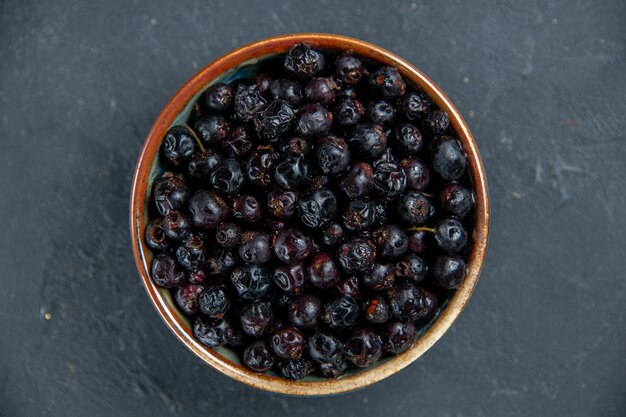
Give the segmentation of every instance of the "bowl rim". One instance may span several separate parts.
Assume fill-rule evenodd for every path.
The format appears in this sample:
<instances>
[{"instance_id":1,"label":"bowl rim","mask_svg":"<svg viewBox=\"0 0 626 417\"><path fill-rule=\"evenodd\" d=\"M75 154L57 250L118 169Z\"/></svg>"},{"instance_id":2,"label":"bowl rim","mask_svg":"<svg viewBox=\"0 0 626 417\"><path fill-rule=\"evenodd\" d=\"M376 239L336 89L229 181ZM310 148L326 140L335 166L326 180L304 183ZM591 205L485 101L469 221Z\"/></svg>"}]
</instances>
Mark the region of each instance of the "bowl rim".
<instances>
[{"instance_id":1,"label":"bowl rim","mask_svg":"<svg viewBox=\"0 0 626 417\"><path fill-rule=\"evenodd\" d=\"M363 388L393 375L413 362L431 347L447 331L463 310L476 285L485 257L489 228L489 207L486 177L477 146L462 116L439 87L417 68L402 58L378 46L361 40L339 35L323 33L296 33L272 37L248 44L226 54L206 66L184 84L165 106L150 129L138 159L132 184L130 208L130 226L135 262L146 291L161 318L182 343L205 362L218 371L238 381L253 387L272 392L300 396L314 396L338 394ZM143 217L148 180L151 166L165 132L192 97L222 73L247 61L263 56L286 52L292 44L304 42L319 48L351 51L356 54L397 68L406 80L421 88L437 105L449 115L450 122L468 157L468 165L475 193L475 225L472 235L472 247L468 267L467 277L449 301L447 307L410 349L375 366L336 380L306 381L292 381L273 376L253 372L221 355L217 351L205 347L195 340L191 331L167 302L149 276L149 267L144 254L149 250L142 237L145 224Z\"/></svg>"}]
</instances>

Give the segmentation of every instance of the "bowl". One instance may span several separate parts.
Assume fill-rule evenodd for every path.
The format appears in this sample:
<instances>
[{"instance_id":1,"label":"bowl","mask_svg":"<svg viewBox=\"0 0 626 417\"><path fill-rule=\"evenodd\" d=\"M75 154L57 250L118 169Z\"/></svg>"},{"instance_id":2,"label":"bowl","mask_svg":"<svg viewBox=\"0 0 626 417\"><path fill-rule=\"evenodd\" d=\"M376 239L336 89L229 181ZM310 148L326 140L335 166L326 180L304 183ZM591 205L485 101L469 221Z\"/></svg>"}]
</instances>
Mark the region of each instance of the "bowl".
<instances>
[{"instance_id":1,"label":"bowl","mask_svg":"<svg viewBox=\"0 0 626 417\"><path fill-rule=\"evenodd\" d=\"M214 61L185 83L167 104L157 118L148 135L137 163L132 189L130 217L133 251L138 271L147 292L158 313L178 339L197 356L218 371L242 383L271 392L301 396L315 396L336 394L359 389L379 381L401 370L417 359L443 335L461 313L476 285L485 255L488 235L489 217L488 195L484 170L476 144L463 118L438 86L410 63L378 46L356 39L330 34L303 33L275 37L255 42L237 49ZM168 290L156 286L150 278L151 251L144 242L143 232L148 221L148 203L153 181L163 172L158 156L161 141L170 125L184 123L198 97L211 84L218 81L228 81L253 72L258 63L275 55L284 53L297 42L305 42L319 49L353 52L363 57L398 69L408 83L420 88L447 114L467 156L469 171L475 194L474 227L467 277L450 298L443 303L437 318L422 330L413 346L404 353L386 359L369 368L355 370L336 380L308 377L301 381L290 381L277 376L252 372L242 365L237 354L228 348L208 348L196 341L192 334L190 322L178 309Z\"/></svg>"}]
</instances>

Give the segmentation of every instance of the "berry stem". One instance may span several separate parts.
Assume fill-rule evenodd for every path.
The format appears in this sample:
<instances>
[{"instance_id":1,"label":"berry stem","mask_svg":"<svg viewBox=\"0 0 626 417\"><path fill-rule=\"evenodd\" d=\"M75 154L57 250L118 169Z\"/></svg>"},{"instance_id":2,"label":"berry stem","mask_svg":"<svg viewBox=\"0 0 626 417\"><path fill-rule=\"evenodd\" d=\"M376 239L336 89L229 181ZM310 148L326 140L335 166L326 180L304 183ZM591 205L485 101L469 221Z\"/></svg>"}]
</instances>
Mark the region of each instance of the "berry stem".
<instances>
[{"instance_id":1,"label":"berry stem","mask_svg":"<svg viewBox=\"0 0 626 417\"><path fill-rule=\"evenodd\" d=\"M413 227L405 230L408 231L422 231L434 233L435 231L435 229L434 228L426 227Z\"/></svg>"},{"instance_id":2,"label":"berry stem","mask_svg":"<svg viewBox=\"0 0 626 417\"><path fill-rule=\"evenodd\" d=\"M423 192L419 192L423 195L429 198L433 198L434 196L434 194Z\"/></svg>"},{"instance_id":3,"label":"berry stem","mask_svg":"<svg viewBox=\"0 0 626 417\"><path fill-rule=\"evenodd\" d=\"M201 152L205 152L205 148L196 134L189 126L185 125L185 126L189 128L189 130L191 133L198 146L201 151Z\"/></svg>"},{"instance_id":4,"label":"berry stem","mask_svg":"<svg viewBox=\"0 0 626 417\"><path fill-rule=\"evenodd\" d=\"M257 145L257 150L269 150L273 152L274 152L274 148L270 145L259 145L258 147Z\"/></svg>"}]
</instances>

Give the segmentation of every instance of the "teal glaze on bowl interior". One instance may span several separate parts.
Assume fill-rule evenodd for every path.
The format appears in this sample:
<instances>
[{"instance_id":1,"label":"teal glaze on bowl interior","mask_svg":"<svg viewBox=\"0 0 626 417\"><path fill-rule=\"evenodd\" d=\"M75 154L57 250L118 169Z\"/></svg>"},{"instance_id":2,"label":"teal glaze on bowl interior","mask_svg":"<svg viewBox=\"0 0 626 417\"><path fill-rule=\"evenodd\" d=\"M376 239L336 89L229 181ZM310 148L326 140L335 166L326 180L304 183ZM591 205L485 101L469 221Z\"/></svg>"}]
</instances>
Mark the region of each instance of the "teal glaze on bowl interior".
<instances>
[{"instance_id":1,"label":"teal glaze on bowl interior","mask_svg":"<svg viewBox=\"0 0 626 417\"><path fill-rule=\"evenodd\" d=\"M176 117L170 127L186 123L193 110L195 104L206 90L212 85L219 82L230 83L239 79L252 78L258 73L257 67L274 56L269 55L262 58L250 60L224 73L216 78L203 89L193 96ZM152 201L151 196L154 181L160 177L166 170L158 153L152 162L146 191L148 194L145 200L143 214L146 225L149 217L149 209L148 205ZM227 347L209 348L205 349L211 349L234 363L241 365L240 357L234 350ZM451 295L442 304L435 317L427 324L422 327L416 335L416 340L426 333L448 305ZM168 308L178 312L178 308L168 289L158 288ZM153 256L151 252L145 253L140 244L138 246L146 273L150 276L149 266L152 262ZM328 379L318 376L307 376L303 381L322 381ZM345 375L351 375L360 372L363 368L350 367ZM390 360L392 356L384 355L373 367ZM178 313L183 320L191 329L192 323L184 314ZM273 376L278 376L275 372L271 371L266 373ZM143 231L137 230L139 237L144 235Z\"/></svg>"}]
</instances>

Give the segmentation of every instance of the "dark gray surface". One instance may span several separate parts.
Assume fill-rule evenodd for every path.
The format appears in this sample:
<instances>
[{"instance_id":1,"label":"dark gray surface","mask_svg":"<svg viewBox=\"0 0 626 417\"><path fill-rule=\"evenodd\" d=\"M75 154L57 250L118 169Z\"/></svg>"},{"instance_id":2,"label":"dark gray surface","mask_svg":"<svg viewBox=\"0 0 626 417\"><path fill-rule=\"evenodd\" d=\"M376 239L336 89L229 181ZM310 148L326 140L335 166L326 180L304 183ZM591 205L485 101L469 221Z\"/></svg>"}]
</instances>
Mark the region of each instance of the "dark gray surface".
<instances>
[{"instance_id":1,"label":"dark gray surface","mask_svg":"<svg viewBox=\"0 0 626 417\"><path fill-rule=\"evenodd\" d=\"M329 2L197 2L135 1L83 2L70 1L26 2L0 1L0 354L0 416L163 416L167 415L258 416L290 411L291 415L316 416L617 416L626 414L625 238L626 116L626 4L623 0L556 2L395 2L393 7L357 1L343 2L341 7ZM326 31L358 37L381 45L413 62L441 85L463 113L478 142L488 175L492 208L492 230L487 260L476 292L462 316L446 336L410 368L373 387L337 398L315 399L288 398L250 389L213 371L184 348L158 318L139 281L132 258L128 226L128 205L131 177L142 142L158 112L174 92L201 67L234 47L271 35L302 31Z\"/></svg>"}]
</instances>

